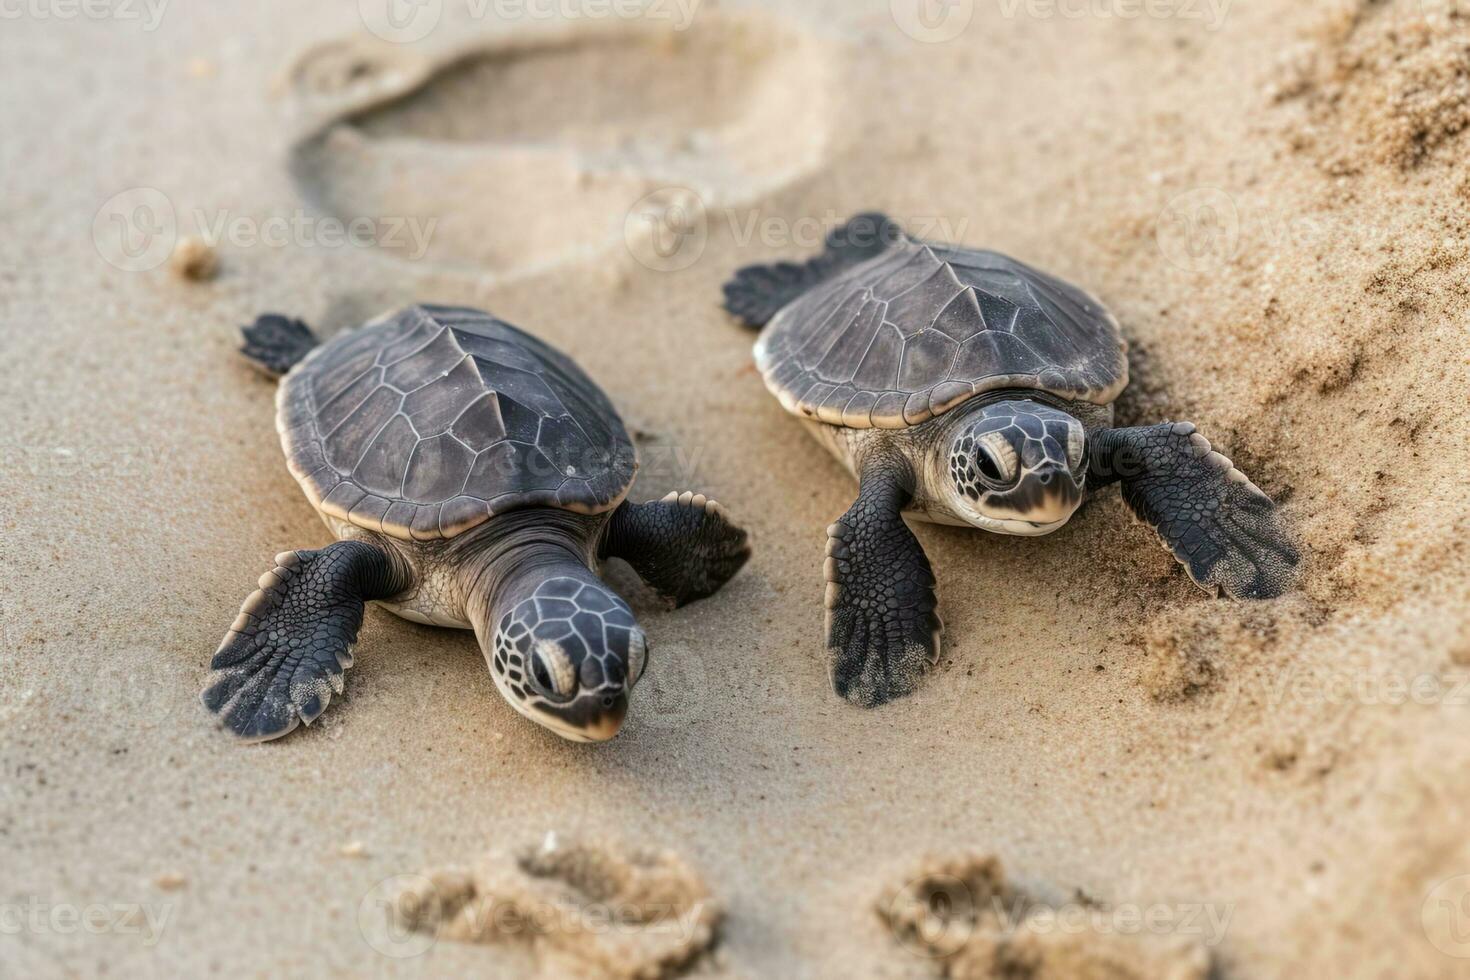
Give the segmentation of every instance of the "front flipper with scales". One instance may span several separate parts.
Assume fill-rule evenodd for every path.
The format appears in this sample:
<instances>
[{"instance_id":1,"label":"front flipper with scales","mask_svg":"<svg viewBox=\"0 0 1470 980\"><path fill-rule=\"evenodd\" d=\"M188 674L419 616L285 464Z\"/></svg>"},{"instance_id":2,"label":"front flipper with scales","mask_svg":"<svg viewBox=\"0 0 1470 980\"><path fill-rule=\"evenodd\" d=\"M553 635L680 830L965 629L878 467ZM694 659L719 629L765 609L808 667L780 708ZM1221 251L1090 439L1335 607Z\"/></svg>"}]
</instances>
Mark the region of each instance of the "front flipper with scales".
<instances>
[{"instance_id":1,"label":"front flipper with scales","mask_svg":"<svg viewBox=\"0 0 1470 980\"><path fill-rule=\"evenodd\" d=\"M710 596L738 572L751 555L747 532L730 522L720 504L701 495L671 493L660 501L641 504L623 503L611 518L602 557L618 557L629 563L640 577L676 607Z\"/></svg>"},{"instance_id":2,"label":"front flipper with scales","mask_svg":"<svg viewBox=\"0 0 1470 980\"><path fill-rule=\"evenodd\" d=\"M276 568L260 577L260 588L245 600L239 615L211 662L213 672L202 697L205 706L218 717L222 726L244 741L261 741L282 737L303 722L310 724L325 710L333 694L343 691L343 670L352 665L352 652L363 619L365 602L397 595L408 586L407 577L381 548L361 542L338 542L318 551L285 552L276 557Z\"/></svg>"},{"instance_id":3,"label":"front flipper with scales","mask_svg":"<svg viewBox=\"0 0 1470 980\"><path fill-rule=\"evenodd\" d=\"M1275 504L1189 423L1167 423L1150 427L1096 431L1089 438L1089 485L1096 487L1119 481L1125 501L1140 519L1150 525L1200 588L1236 599L1262 599L1280 596L1291 586L1300 557Z\"/></svg>"},{"instance_id":4,"label":"front flipper with scales","mask_svg":"<svg viewBox=\"0 0 1470 980\"><path fill-rule=\"evenodd\" d=\"M912 475L902 459L881 457L867 460L862 469L859 497L850 510L828 529L826 571L827 643L832 660L831 679L836 693L862 707L874 707L911 693L939 656L941 623L936 611L935 579L925 552L901 515L912 496Z\"/></svg>"}]
</instances>

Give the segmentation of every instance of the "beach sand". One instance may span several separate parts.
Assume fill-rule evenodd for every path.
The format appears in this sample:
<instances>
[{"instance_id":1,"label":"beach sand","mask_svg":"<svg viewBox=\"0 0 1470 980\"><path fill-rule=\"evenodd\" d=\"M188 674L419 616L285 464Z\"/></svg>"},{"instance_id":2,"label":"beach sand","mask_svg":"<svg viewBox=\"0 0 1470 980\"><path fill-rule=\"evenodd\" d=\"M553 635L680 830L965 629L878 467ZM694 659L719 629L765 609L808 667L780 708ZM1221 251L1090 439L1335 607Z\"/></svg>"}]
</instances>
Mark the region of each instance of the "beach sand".
<instances>
[{"instance_id":1,"label":"beach sand","mask_svg":"<svg viewBox=\"0 0 1470 980\"><path fill-rule=\"evenodd\" d=\"M17 976L526 974L526 949L380 934L385 896L415 875L563 835L679 854L723 908L718 945L698 973L750 977L911 977L940 968L892 936L874 907L929 855L996 854L1016 888L1054 907L1160 910L1161 932L1203 946L1220 977L1461 977L1470 933L1466 785L1470 778L1470 499L1470 171L1470 6L1451 0L1165 4L1128 18L1134 4L958 3L945 19L916 19L904 0L705 3L687 25L667 1L644 23L592 16L485 20L448 2L441 23L413 44L375 38L353 5L260 1L101 18L32 5L1 32L0 390L5 590L0 595L0 972ZM272 388L235 355L237 327L264 310L290 312L329 334L416 299L480 305L568 350L606 388L641 442L640 499L689 488L715 495L754 535L751 565L715 598L669 613L621 566L608 572L647 628L654 656L622 736L602 748L570 744L526 722L498 697L472 637L369 611L346 692L315 725L277 743L242 748L215 730L197 699L212 651L273 554L330 540L286 470L273 424ZM876 207L920 234L1004 250L1088 288L1116 311L1130 341L1134 383L1118 406L1124 425L1188 418L1284 507L1308 555L1299 591L1270 603L1234 605L1201 594L1111 490L1040 541L919 525L937 575L946 630L942 663L913 698L866 714L831 694L821 636L823 529L852 502L853 484L762 388L746 333L719 310L720 285L740 264L804 257L834 223ZM173 236L219 234L214 278L188 280L166 264ZM330 220L368 219L362 248L334 241Z\"/></svg>"}]
</instances>

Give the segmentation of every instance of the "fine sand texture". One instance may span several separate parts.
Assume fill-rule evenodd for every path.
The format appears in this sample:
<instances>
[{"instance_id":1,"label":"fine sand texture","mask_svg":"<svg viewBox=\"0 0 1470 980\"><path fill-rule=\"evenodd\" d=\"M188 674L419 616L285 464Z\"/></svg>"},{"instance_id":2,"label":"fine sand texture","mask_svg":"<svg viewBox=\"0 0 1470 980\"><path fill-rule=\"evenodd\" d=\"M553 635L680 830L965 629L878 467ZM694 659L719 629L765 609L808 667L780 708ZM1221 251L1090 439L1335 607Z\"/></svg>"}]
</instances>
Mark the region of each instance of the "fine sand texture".
<instances>
[{"instance_id":1,"label":"fine sand texture","mask_svg":"<svg viewBox=\"0 0 1470 980\"><path fill-rule=\"evenodd\" d=\"M1281 977L1458 977L1470 969L1470 305L1470 6L1457 0L1111 3L710 0L650 0L647 19L618 19L606 4L443 4L439 22L413 41L360 4L262 0L66 18L35 4L0 28L0 357L0 497L7 501L0 538L0 976L65 976L670 974L785 978L1034 975ZM369 609L345 692L315 724L277 743L240 747L213 728L198 699L210 655L273 554L331 540L287 471L273 424L273 386L237 358L237 327L268 309L302 317L327 336L413 300L482 306L569 351L608 392L640 443L639 500L688 489L713 495L753 532L754 559L717 597L670 612L621 565L607 570L649 633L652 660L619 739L602 747L570 744L525 721L500 699L472 638ZM1117 407L1122 425L1188 419L1284 508L1306 555L1299 589L1279 600L1240 606L1203 595L1110 489L1055 535L1033 541L917 526L935 569L946 630L940 663L912 698L866 713L830 691L822 633L824 529L852 503L853 483L762 387L745 332L719 310L720 286L739 265L805 257L841 219L882 208L915 233L1003 250L1081 285L1111 306L1129 339L1133 383ZM500 943L489 911L457 934L396 919L399 898L442 886L448 908L573 909ZM893 897L951 892L977 904L993 893L1025 901L972 914L986 947L935 948L944 908L895 924ZM618 905L668 904L690 925L664 945ZM565 866L544 856L548 839L580 856Z\"/></svg>"}]
</instances>

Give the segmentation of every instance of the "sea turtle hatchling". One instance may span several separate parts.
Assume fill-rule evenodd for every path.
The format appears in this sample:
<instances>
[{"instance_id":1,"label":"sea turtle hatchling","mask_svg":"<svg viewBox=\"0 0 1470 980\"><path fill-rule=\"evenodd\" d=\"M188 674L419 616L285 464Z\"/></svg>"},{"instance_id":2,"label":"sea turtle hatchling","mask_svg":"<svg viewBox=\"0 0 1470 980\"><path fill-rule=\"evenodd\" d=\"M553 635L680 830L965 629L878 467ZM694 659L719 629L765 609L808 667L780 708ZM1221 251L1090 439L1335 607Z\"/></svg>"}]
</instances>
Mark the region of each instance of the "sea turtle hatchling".
<instances>
[{"instance_id":1,"label":"sea turtle hatchling","mask_svg":"<svg viewBox=\"0 0 1470 980\"><path fill-rule=\"evenodd\" d=\"M623 558L666 599L678 605L711 595L735 574L750 556L746 536L713 500L687 492L642 505L624 502L637 466L634 446L610 400L570 358L534 337L476 309L415 305L319 345L303 322L267 315L245 330L244 353L266 372L285 376L277 392L277 423L290 470L338 540L324 549L282 552L245 604L216 654L203 701L229 731L250 742L275 738L317 718L342 686L368 600L416 622L474 630L497 688L517 711L570 740L603 741L617 734L627 710L628 694L647 666L647 643L628 606L595 573L605 558Z\"/></svg>"},{"instance_id":2,"label":"sea turtle hatchling","mask_svg":"<svg viewBox=\"0 0 1470 980\"><path fill-rule=\"evenodd\" d=\"M874 706L908 693L938 656L941 630L930 563L901 515L1015 535L1045 535L1065 525L1089 490L1119 482L1130 509L1153 528L1201 588L1236 598L1276 597L1289 586L1298 557L1274 504L1188 423L1114 429L1112 403L1129 381L1126 348L1117 321L1094 297L1039 270L995 252L914 240L883 215L862 215L829 236L825 253L804 264L785 263L744 268L725 286L726 309L750 327L763 327L754 355L767 386L860 481L857 503L828 529L826 623L834 688L852 702Z\"/></svg>"}]
</instances>

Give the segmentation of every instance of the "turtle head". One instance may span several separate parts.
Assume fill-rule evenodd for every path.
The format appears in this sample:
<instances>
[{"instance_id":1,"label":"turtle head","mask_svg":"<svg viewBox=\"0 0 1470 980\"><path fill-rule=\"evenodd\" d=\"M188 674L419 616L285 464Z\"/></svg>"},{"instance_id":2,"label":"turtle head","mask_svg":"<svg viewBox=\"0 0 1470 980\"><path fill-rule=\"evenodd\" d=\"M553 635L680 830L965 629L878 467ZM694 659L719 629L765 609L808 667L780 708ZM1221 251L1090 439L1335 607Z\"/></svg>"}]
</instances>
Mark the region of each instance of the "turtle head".
<instances>
[{"instance_id":1,"label":"turtle head","mask_svg":"<svg viewBox=\"0 0 1470 980\"><path fill-rule=\"evenodd\" d=\"M1085 478L1085 430L1081 422L1069 414L1037 402L1018 400L987 404L968 414L952 432L948 448L948 475L952 508L972 525L998 533L1033 536L1051 533L1066 523L1082 501Z\"/></svg>"},{"instance_id":2,"label":"turtle head","mask_svg":"<svg viewBox=\"0 0 1470 980\"><path fill-rule=\"evenodd\" d=\"M627 712L629 693L647 665L647 641L626 603L593 575L546 578L501 616L495 627L490 667L498 689L517 711L570 741L604 742L616 736Z\"/></svg>"}]
</instances>

